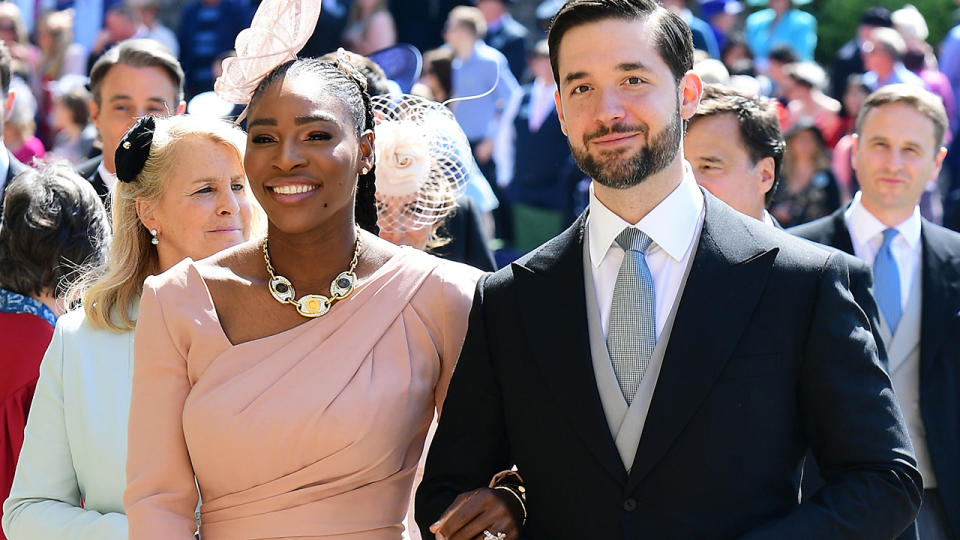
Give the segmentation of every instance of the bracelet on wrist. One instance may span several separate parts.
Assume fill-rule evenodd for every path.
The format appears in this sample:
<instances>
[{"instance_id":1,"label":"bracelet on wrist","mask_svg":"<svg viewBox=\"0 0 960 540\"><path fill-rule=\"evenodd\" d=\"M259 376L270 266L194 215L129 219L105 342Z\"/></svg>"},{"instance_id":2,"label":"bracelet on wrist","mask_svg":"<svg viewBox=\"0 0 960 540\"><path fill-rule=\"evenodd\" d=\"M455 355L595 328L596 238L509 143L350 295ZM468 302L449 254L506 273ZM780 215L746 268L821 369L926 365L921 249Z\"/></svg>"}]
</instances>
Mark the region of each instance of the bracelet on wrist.
<instances>
[{"instance_id":1,"label":"bracelet on wrist","mask_svg":"<svg viewBox=\"0 0 960 540\"><path fill-rule=\"evenodd\" d=\"M494 486L492 489L505 491L511 494L519 503L523 514L520 526L522 527L525 525L527 518L527 511L525 503L526 493L524 486L518 485L503 484Z\"/></svg>"}]
</instances>

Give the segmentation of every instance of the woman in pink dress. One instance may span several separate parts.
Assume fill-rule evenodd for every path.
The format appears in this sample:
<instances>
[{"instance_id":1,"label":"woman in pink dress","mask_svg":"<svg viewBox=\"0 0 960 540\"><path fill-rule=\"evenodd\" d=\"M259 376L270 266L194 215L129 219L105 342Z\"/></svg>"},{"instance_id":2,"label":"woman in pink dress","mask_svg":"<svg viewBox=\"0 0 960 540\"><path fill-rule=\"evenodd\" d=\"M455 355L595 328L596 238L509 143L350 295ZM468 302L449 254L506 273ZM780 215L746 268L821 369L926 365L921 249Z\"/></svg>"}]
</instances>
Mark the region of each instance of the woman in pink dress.
<instances>
[{"instance_id":1,"label":"woman in pink dress","mask_svg":"<svg viewBox=\"0 0 960 540\"><path fill-rule=\"evenodd\" d=\"M258 538L333 538L373 540L401 539L415 472L433 412L441 406L464 336L478 270L393 245L377 237L372 109L362 77L346 60L335 64L307 58L280 65L259 82L249 104L246 168L252 191L269 217L268 236L198 262L187 260L145 283L136 337L125 503L132 539L189 539L197 529L193 511L202 495L200 535L203 540ZM497 524L508 519L507 505L493 505L483 514Z\"/></svg>"}]
</instances>

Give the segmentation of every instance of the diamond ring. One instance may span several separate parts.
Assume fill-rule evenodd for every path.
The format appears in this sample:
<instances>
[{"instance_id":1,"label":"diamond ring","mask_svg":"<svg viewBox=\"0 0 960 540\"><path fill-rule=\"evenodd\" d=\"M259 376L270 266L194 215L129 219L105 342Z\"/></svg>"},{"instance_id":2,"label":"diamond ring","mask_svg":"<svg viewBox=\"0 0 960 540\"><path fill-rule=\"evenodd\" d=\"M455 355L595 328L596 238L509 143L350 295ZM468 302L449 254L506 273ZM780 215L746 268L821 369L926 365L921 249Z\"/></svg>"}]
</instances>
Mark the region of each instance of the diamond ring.
<instances>
[{"instance_id":1,"label":"diamond ring","mask_svg":"<svg viewBox=\"0 0 960 540\"><path fill-rule=\"evenodd\" d=\"M493 534L488 530L483 530L483 536L484 534L483 540L506 540L506 533L500 532Z\"/></svg>"}]
</instances>

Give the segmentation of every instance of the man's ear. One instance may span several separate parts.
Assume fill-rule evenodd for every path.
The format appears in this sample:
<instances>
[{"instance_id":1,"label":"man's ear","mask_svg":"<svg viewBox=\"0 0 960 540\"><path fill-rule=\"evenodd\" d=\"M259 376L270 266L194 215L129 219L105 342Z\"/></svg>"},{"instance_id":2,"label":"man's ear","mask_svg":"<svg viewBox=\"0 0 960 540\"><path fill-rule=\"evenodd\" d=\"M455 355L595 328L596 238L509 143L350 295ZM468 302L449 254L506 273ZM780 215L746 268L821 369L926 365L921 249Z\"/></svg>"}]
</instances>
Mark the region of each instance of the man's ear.
<instances>
[{"instance_id":1,"label":"man's ear","mask_svg":"<svg viewBox=\"0 0 960 540\"><path fill-rule=\"evenodd\" d=\"M680 105L681 117L685 119L689 119L693 117L697 110L703 91L703 83L699 76L692 71L688 71L683 77L679 83L680 91Z\"/></svg>"},{"instance_id":2,"label":"man's ear","mask_svg":"<svg viewBox=\"0 0 960 540\"><path fill-rule=\"evenodd\" d=\"M756 167L760 177L759 190L759 194L764 196L773 188L776 174L776 168L774 159L771 157L765 157L757 162Z\"/></svg>"},{"instance_id":3,"label":"man's ear","mask_svg":"<svg viewBox=\"0 0 960 540\"><path fill-rule=\"evenodd\" d=\"M99 116L101 111L99 106L95 100L91 99L88 103L90 114L90 120L94 125L97 129L99 133L100 130L100 121Z\"/></svg>"},{"instance_id":4,"label":"man's ear","mask_svg":"<svg viewBox=\"0 0 960 540\"><path fill-rule=\"evenodd\" d=\"M856 171L856 160L855 158L858 150L859 142L859 134L852 134L852 143L850 149L850 153L849 157L851 169Z\"/></svg>"},{"instance_id":5,"label":"man's ear","mask_svg":"<svg viewBox=\"0 0 960 540\"><path fill-rule=\"evenodd\" d=\"M567 130L565 124L565 120L559 92L559 88L555 93L555 100L556 110L561 127L562 132L566 135L568 135Z\"/></svg>"},{"instance_id":6,"label":"man's ear","mask_svg":"<svg viewBox=\"0 0 960 540\"><path fill-rule=\"evenodd\" d=\"M187 103L184 101L180 101L174 113L174 114L179 115L184 114L186 111Z\"/></svg>"}]
</instances>

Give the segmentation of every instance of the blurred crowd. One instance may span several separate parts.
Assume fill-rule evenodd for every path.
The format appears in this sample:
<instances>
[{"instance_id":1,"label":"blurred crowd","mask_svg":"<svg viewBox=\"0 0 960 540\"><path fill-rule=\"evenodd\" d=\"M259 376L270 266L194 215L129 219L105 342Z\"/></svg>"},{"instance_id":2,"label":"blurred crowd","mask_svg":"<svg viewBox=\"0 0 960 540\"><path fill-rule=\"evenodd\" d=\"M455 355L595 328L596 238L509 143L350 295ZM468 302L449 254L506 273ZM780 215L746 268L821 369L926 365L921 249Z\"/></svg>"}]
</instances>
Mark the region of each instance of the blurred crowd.
<instances>
[{"instance_id":1,"label":"blurred crowd","mask_svg":"<svg viewBox=\"0 0 960 540\"><path fill-rule=\"evenodd\" d=\"M342 47L365 56L407 43L419 58L400 75L415 78L389 88L448 103L468 138L482 179L473 179L466 190L501 266L563 230L587 204L589 183L575 166L555 111L555 88L544 34L561 2L525 0L323 0L320 22L300 56L319 56ZM924 15L910 4L894 11L874 5L863 12L855 35L824 63L816 63L817 21L803 6L812 0L663 0L663 5L679 14L690 26L697 51L695 69L707 83L723 84L753 95L775 97L787 143L780 185L768 209L785 228L829 214L852 199L859 185L849 162L854 124L860 105L869 93L884 85L902 82L924 87L942 98L950 120L949 145L958 126L955 96L960 88L960 25L940 43L931 43ZM160 42L178 59L183 70L187 111L234 118L241 109L219 99L212 91L222 60L231 55L236 35L251 22L258 0L18 0L0 2L0 37L14 56L13 106L3 132L4 144L18 160L29 165L61 158L78 165L98 155L102 146L87 77L96 60L118 43L131 38L149 38ZM960 228L960 150L950 150L939 182L931 182L921 204L924 217L952 228ZM389 77L397 80L397 55L380 56ZM524 25L513 15L522 8Z\"/></svg>"}]
</instances>

